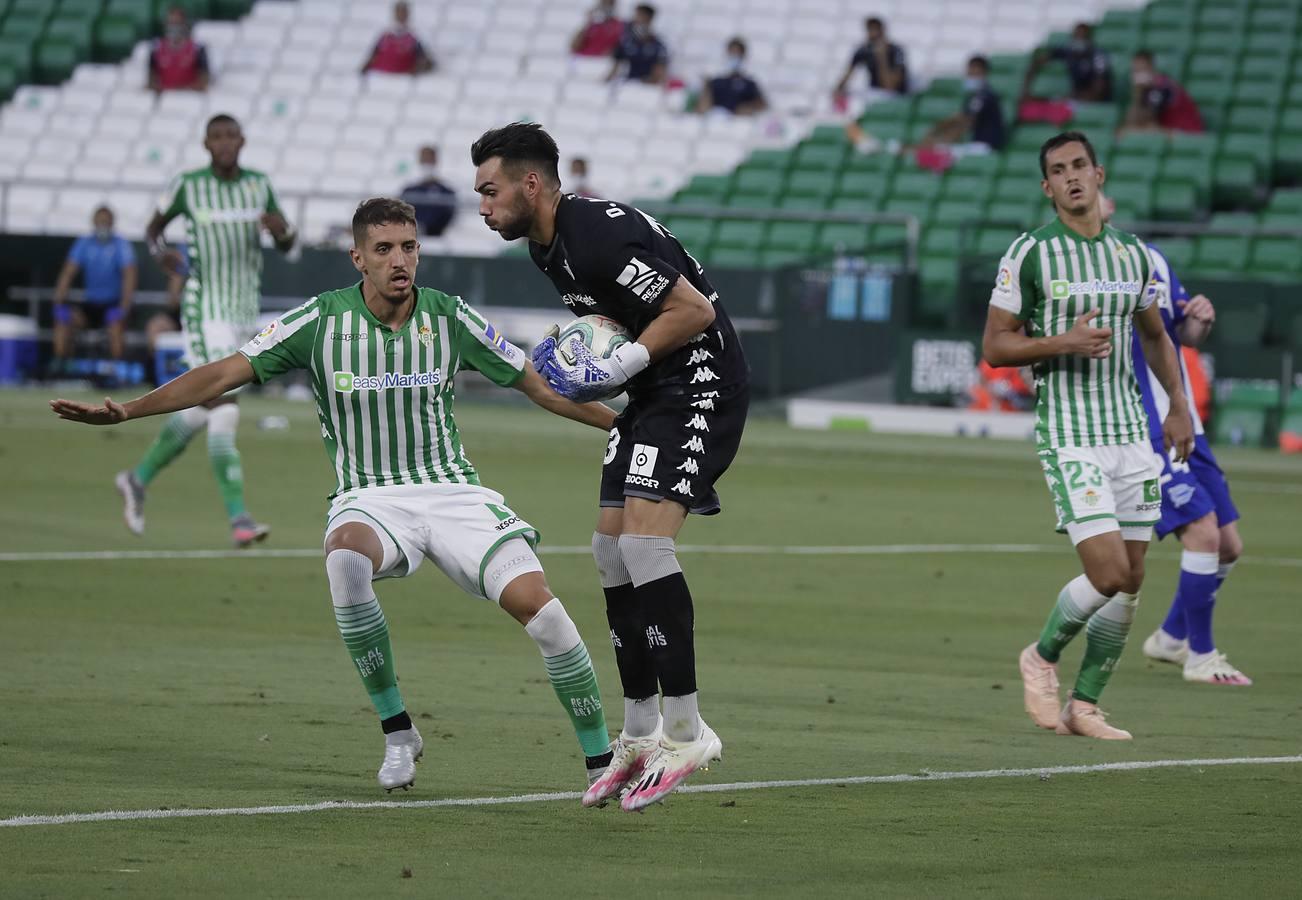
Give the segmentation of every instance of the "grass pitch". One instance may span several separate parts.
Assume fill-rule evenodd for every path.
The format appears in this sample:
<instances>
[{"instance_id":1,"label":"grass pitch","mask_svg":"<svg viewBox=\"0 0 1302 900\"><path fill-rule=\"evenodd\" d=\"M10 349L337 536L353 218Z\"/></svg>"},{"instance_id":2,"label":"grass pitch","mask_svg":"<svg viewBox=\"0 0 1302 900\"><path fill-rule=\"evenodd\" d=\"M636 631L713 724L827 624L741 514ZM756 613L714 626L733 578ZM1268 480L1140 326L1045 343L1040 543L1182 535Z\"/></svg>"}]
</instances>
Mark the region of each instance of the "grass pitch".
<instances>
[{"instance_id":1,"label":"grass pitch","mask_svg":"<svg viewBox=\"0 0 1302 900\"><path fill-rule=\"evenodd\" d=\"M1217 640L1258 684L1248 690L1186 685L1175 668L1147 665L1137 644L1162 619L1176 579L1178 548L1155 545L1131 647L1103 702L1135 742L1109 745L1037 732L1023 715L1015 655L1037 632L1060 586L1078 570L1066 539L1051 534L1051 507L1031 448L1015 444L796 431L757 419L722 490L725 515L688 523L680 542L721 548L682 557L696 597L703 711L725 741L725 761L694 784L1161 760L1282 756L1302 752L1299 580L1302 576L1302 460L1242 450L1222 454L1241 511L1247 554L1219 598ZM0 894L6 897L125 896L930 896L1284 896L1302 879L1302 765L1283 764L851 786L795 787L678 796L643 815L581 810L576 801L427 809L381 809L0 828ZM155 421L97 430L56 421L36 393L0 393L0 459L7 472L0 531L0 659L0 816L127 810L234 807L384 799L373 779L383 749L373 715L334 628L322 564L315 558L20 560L11 555L47 552L223 549L229 539L201 440L157 481L148 497L148 535L136 540L122 529L112 473L134 462L157 431ZM379 583L407 701L428 742L415 789L392 799L471 798L581 789L582 762L531 641L501 611L463 595L428 564L412 579ZM545 548L584 547L590 538L603 436L515 404L463 407L458 421L483 478L544 533ZM330 477L310 407L257 398L246 402L240 441L252 510L275 527L267 548L319 548ZM591 561L581 552L544 555L550 581L582 629L598 668L613 729L620 723L619 685ZM1040 545L1040 552L917 551L900 545ZM840 554L780 552L788 546L891 548ZM260 414L289 415L289 431L255 431ZM1083 639L1064 657L1064 682L1073 676Z\"/></svg>"}]
</instances>

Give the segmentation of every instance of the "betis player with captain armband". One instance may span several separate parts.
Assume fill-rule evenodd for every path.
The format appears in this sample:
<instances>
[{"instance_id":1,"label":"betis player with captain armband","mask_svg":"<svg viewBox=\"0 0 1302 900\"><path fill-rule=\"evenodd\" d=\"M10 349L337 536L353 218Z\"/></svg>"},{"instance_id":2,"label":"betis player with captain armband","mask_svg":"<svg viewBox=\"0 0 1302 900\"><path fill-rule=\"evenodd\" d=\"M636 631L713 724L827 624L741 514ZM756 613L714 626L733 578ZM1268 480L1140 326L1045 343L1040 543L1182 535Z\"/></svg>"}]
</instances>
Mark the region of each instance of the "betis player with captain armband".
<instances>
[{"instance_id":1,"label":"betis player with captain armband","mask_svg":"<svg viewBox=\"0 0 1302 900\"><path fill-rule=\"evenodd\" d=\"M1148 286L1153 268L1145 245L1135 236L1117 231L1102 220L1097 197L1106 176L1086 135L1067 131L1047 140L1040 150L1041 188L1055 205L1056 220L1014 241L1002 260L991 299L983 342L984 357L993 366L1033 366L1036 383L1036 445L1057 514L1058 530L1070 535L1084 571L1063 587L1038 640L1023 649L1020 659L1026 709L1036 725L1063 734L1115 740L1131 739L1131 733L1107 724L1097 703L1119 660L1134 618L1144 574L1144 557L1161 513L1160 464L1152 449L1130 345L1135 330L1149 365L1172 400L1161 430L1174 459L1185 460L1193 450L1193 428L1182 390L1175 352ZM1057 665L1062 650L1084 628L1087 642L1079 676L1061 713Z\"/></svg>"},{"instance_id":2,"label":"betis player with captain armband","mask_svg":"<svg viewBox=\"0 0 1302 900\"><path fill-rule=\"evenodd\" d=\"M460 298L415 285L419 248L414 210L402 201L380 198L361 203L354 217L352 261L363 277L358 285L321 294L279 318L234 354L194 369L141 398L120 405L106 399L103 408L59 399L50 405L63 419L103 425L195 407L251 382L261 383L298 368L310 372L326 452L336 479L325 531L325 565L337 626L380 719L387 747L377 780L387 790L411 786L424 745L399 692L390 630L372 587L373 580L411 575L426 557L470 595L493 600L522 625L541 650L548 675L578 737L592 783L612 758L597 681L586 647L561 601L553 596L534 551L539 534L481 481L463 448L453 414L455 373L474 368L498 385L516 388L548 411L603 430L611 428L616 414L600 403L577 404L554 393L515 347Z\"/></svg>"}]
</instances>

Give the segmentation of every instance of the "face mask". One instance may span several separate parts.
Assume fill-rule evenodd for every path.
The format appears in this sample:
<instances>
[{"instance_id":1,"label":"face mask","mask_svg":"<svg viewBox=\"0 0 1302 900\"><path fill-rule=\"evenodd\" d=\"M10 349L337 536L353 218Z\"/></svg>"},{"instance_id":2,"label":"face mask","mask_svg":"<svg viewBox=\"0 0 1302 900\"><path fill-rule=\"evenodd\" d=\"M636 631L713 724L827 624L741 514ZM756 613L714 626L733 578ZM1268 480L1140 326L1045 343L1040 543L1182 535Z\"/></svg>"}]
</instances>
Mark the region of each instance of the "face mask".
<instances>
[{"instance_id":1,"label":"face mask","mask_svg":"<svg viewBox=\"0 0 1302 900\"><path fill-rule=\"evenodd\" d=\"M649 27L641 24L635 24L631 26L631 32L634 37L640 39L645 39L650 33Z\"/></svg>"},{"instance_id":2,"label":"face mask","mask_svg":"<svg viewBox=\"0 0 1302 900\"><path fill-rule=\"evenodd\" d=\"M182 25L170 24L166 26L165 33L168 39L175 42L183 41L186 36L187 31L186 26Z\"/></svg>"},{"instance_id":3,"label":"face mask","mask_svg":"<svg viewBox=\"0 0 1302 900\"><path fill-rule=\"evenodd\" d=\"M422 178L426 180L435 179L438 173L438 169L437 165L431 164L424 164L420 166L420 171Z\"/></svg>"},{"instance_id":4,"label":"face mask","mask_svg":"<svg viewBox=\"0 0 1302 900\"><path fill-rule=\"evenodd\" d=\"M1082 39L1073 39L1070 43L1070 47L1073 51L1078 52L1086 51L1089 47L1089 41Z\"/></svg>"},{"instance_id":5,"label":"face mask","mask_svg":"<svg viewBox=\"0 0 1302 900\"><path fill-rule=\"evenodd\" d=\"M96 226L94 229L94 235L98 241L106 241L111 237L112 231L111 227L104 227Z\"/></svg>"},{"instance_id":6,"label":"face mask","mask_svg":"<svg viewBox=\"0 0 1302 900\"><path fill-rule=\"evenodd\" d=\"M744 62L744 58L740 56L730 54L725 57L724 70L731 73L735 73L740 71Z\"/></svg>"},{"instance_id":7,"label":"face mask","mask_svg":"<svg viewBox=\"0 0 1302 900\"><path fill-rule=\"evenodd\" d=\"M1132 80L1134 84L1141 86L1146 86L1153 82L1153 76L1152 72L1142 71L1135 71L1132 75Z\"/></svg>"},{"instance_id":8,"label":"face mask","mask_svg":"<svg viewBox=\"0 0 1302 900\"><path fill-rule=\"evenodd\" d=\"M962 86L964 91L970 93L974 93L980 90L984 85L984 79L976 77L969 76L962 79Z\"/></svg>"}]
</instances>

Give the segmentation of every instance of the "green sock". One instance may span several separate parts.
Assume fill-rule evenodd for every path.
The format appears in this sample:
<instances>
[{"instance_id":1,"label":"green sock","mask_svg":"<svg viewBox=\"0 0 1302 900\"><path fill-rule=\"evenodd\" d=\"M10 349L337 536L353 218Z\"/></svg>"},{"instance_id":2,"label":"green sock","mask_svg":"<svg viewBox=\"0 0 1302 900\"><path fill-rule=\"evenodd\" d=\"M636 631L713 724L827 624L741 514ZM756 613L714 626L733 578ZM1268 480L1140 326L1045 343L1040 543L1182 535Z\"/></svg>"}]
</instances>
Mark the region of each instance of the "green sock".
<instances>
[{"instance_id":1,"label":"green sock","mask_svg":"<svg viewBox=\"0 0 1302 900\"><path fill-rule=\"evenodd\" d=\"M545 667L554 690L570 718L585 756L595 756L605 753L609 748L610 739L608 734L595 671L585 645L580 641L573 649L557 656L544 657Z\"/></svg>"},{"instance_id":2,"label":"green sock","mask_svg":"<svg viewBox=\"0 0 1302 900\"><path fill-rule=\"evenodd\" d=\"M403 712L405 707L397 686L397 679L388 626L377 599L373 596L369 600L347 606L335 606L334 610L337 624L349 655L357 668L374 707L382 720Z\"/></svg>"},{"instance_id":3,"label":"green sock","mask_svg":"<svg viewBox=\"0 0 1302 900\"><path fill-rule=\"evenodd\" d=\"M1138 596L1119 592L1091 617L1087 626L1087 644L1080 672L1074 687L1073 696L1077 699L1095 704L1118 664L1132 624L1138 602Z\"/></svg>"},{"instance_id":4,"label":"green sock","mask_svg":"<svg viewBox=\"0 0 1302 900\"><path fill-rule=\"evenodd\" d=\"M142 486L149 484L161 469L165 467L183 452L197 431L202 428L206 417L205 411L200 409L197 416L195 410L185 410L169 416L160 433L133 472Z\"/></svg>"},{"instance_id":5,"label":"green sock","mask_svg":"<svg viewBox=\"0 0 1302 900\"><path fill-rule=\"evenodd\" d=\"M246 513L240 455L235 446L233 433L216 433L210 430L208 438L209 459L221 496L229 517L233 519Z\"/></svg>"},{"instance_id":6,"label":"green sock","mask_svg":"<svg viewBox=\"0 0 1302 900\"><path fill-rule=\"evenodd\" d=\"M1038 640L1037 649L1042 658L1056 664L1062 651L1097 610L1109 599L1095 590L1086 576L1080 575L1062 589Z\"/></svg>"}]
</instances>

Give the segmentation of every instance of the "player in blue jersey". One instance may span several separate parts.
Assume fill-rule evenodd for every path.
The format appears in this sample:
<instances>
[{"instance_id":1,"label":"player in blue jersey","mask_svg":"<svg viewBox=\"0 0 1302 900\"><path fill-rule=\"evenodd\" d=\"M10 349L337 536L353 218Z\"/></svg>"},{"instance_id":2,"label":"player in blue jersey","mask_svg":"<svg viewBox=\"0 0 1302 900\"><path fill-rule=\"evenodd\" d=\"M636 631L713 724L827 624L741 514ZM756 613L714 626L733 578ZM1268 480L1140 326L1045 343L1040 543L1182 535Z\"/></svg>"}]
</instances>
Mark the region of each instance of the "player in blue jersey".
<instances>
[{"instance_id":1,"label":"player in blue jersey","mask_svg":"<svg viewBox=\"0 0 1302 900\"><path fill-rule=\"evenodd\" d=\"M1232 500L1227 482L1212 452L1193 400L1187 369L1180 357L1181 376L1195 431L1195 450L1185 462L1174 462L1164 451L1160 425L1170 404L1168 396L1146 363L1137 339L1133 345L1136 373L1148 418L1153 448L1163 461L1161 518L1155 530L1160 539L1174 532L1183 546L1177 590L1164 624L1144 641L1143 652L1150 659L1181 664L1186 681L1239 686L1252 685L1252 680L1236 669L1216 647L1212 634L1213 610L1217 592L1243 551L1236 523L1240 515ZM1205 340L1215 322L1212 302L1202 294L1191 298L1160 251L1149 245L1154 267L1148 290L1153 291L1170 339L1179 352L1182 345L1197 347ZM1114 204L1101 197L1105 221L1109 217Z\"/></svg>"}]
</instances>

